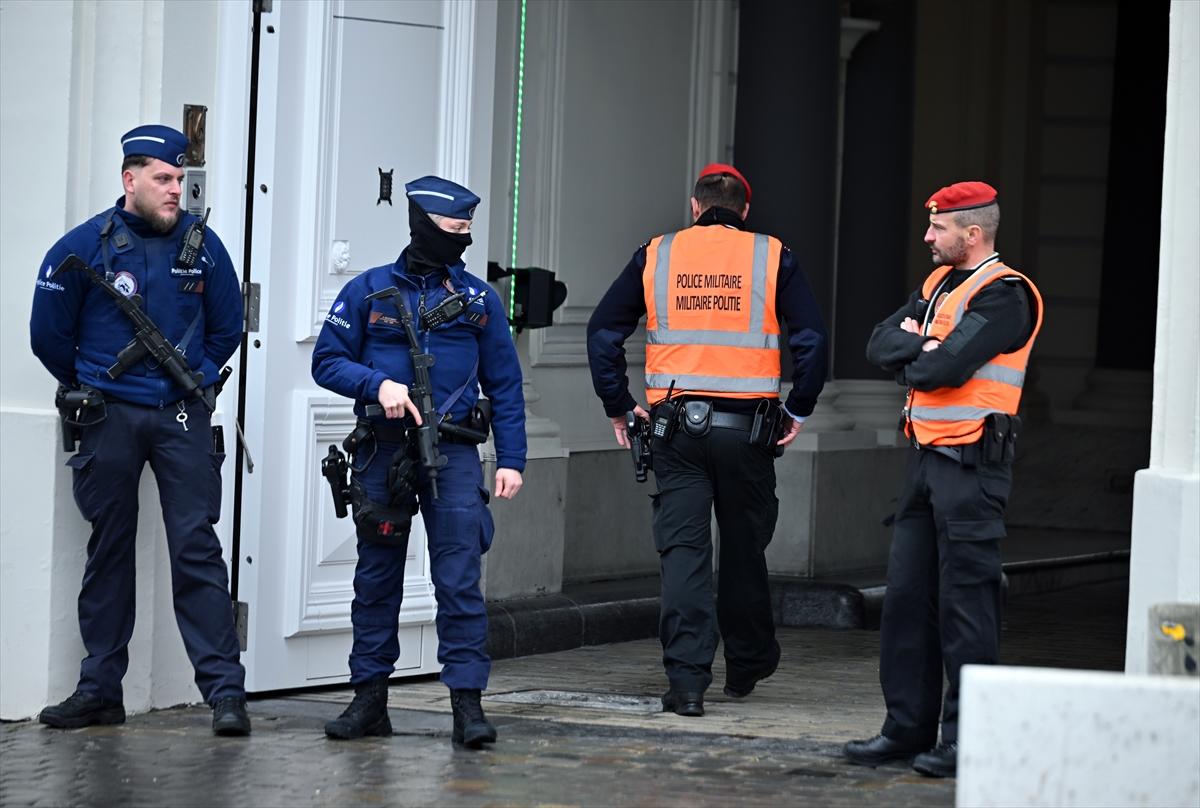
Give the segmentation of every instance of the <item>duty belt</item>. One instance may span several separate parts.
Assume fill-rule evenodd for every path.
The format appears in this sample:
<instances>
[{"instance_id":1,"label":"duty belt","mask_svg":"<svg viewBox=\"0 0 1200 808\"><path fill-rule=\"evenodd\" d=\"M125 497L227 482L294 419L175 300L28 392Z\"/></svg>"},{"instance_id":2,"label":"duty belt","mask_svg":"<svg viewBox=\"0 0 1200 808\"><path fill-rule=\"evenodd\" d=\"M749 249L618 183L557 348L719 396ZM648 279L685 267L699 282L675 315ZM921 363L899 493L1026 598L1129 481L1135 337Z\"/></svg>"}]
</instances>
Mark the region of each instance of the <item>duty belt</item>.
<instances>
[{"instance_id":1,"label":"duty belt","mask_svg":"<svg viewBox=\"0 0 1200 808\"><path fill-rule=\"evenodd\" d=\"M753 424L753 415L724 412L714 410L711 415L711 426L717 428L735 429L749 432L752 428Z\"/></svg>"},{"instance_id":2,"label":"duty belt","mask_svg":"<svg viewBox=\"0 0 1200 808\"><path fill-rule=\"evenodd\" d=\"M979 448L977 443L963 445L947 446L927 444L920 447L922 450L936 452L969 469L978 465L980 456Z\"/></svg>"},{"instance_id":3,"label":"duty belt","mask_svg":"<svg viewBox=\"0 0 1200 808\"><path fill-rule=\"evenodd\" d=\"M358 424L370 430L376 440L389 443L405 443L408 439L407 432L414 424L407 418L390 421L381 421L359 418ZM450 428L441 430L439 440L450 444L477 445L483 441L456 433L452 428L463 425L444 422L441 426Z\"/></svg>"},{"instance_id":4,"label":"duty belt","mask_svg":"<svg viewBox=\"0 0 1200 808\"><path fill-rule=\"evenodd\" d=\"M358 426L365 426L371 430L376 440L391 443L402 443L406 441L407 427L402 419L394 423L359 418Z\"/></svg>"}]
</instances>

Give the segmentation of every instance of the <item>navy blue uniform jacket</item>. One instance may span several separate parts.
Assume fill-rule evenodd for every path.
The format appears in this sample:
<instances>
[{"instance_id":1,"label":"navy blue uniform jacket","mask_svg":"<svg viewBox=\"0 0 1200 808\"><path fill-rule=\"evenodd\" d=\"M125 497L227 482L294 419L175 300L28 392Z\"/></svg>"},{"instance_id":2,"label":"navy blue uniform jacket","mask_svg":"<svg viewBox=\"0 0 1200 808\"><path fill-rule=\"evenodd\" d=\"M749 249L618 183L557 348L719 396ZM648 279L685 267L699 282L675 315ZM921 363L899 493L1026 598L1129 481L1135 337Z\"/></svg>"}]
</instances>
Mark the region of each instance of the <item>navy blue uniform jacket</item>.
<instances>
[{"instance_id":1,"label":"navy blue uniform jacket","mask_svg":"<svg viewBox=\"0 0 1200 808\"><path fill-rule=\"evenodd\" d=\"M101 275L105 273L100 230L111 215L115 226L110 236L110 269L117 277L119 287L143 296L143 309L168 339L177 345L199 313L199 322L183 351L190 367L204 374L203 387L216 382L220 368L233 354L241 341L243 314L240 286L229 255L217 235L208 228L196 266L185 273L175 265L185 231L196 217L182 212L174 229L168 234L155 233L143 219L120 208L120 199L117 206L89 219L62 237L48 252L38 271L30 325L32 351L61 384L87 384L125 402L164 407L187 396L150 358L135 364L113 381L105 372L134 337L132 324L113 300L80 271L49 275L69 255L74 253ZM131 236L128 244L118 249L111 241L122 230Z\"/></svg>"},{"instance_id":2,"label":"navy blue uniform jacket","mask_svg":"<svg viewBox=\"0 0 1200 808\"><path fill-rule=\"evenodd\" d=\"M436 357L430 372L435 406L441 409L459 388L466 386L449 410L451 422L463 422L477 401L480 387L493 404L493 428L498 467L524 471L526 456L525 416L520 365L507 324L506 309L499 295L484 281L466 271L462 261L445 271L424 276L408 272L403 251L395 263L367 270L344 285L327 316L312 357L312 376L320 386L356 401L355 412L362 418L365 404L377 402L380 385L386 379L411 386L414 378L409 343L394 299L366 300L367 295L394 286L405 293L423 351ZM450 294L447 284L473 301L460 317L426 331L417 313L433 308Z\"/></svg>"}]
</instances>

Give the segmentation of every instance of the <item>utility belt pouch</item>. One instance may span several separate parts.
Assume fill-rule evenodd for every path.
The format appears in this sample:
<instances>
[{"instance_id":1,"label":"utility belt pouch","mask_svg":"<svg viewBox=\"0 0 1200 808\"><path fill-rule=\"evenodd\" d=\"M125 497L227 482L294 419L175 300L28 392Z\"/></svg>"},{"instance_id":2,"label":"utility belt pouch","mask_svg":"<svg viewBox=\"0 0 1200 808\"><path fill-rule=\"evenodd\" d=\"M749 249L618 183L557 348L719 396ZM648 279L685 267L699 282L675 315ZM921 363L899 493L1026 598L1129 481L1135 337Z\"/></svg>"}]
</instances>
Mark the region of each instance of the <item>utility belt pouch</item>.
<instances>
[{"instance_id":1,"label":"utility belt pouch","mask_svg":"<svg viewBox=\"0 0 1200 808\"><path fill-rule=\"evenodd\" d=\"M999 413L991 413L985 420L982 438L979 443L980 464L999 465L1012 462L1015 457L1015 446L1021 424L1020 417Z\"/></svg>"},{"instance_id":2,"label":"utility belt pouch","mask_svg":"<svg viewBox=\"0 0 1200 808\"><path fill-rule=\"evenodd\" d=\"M782 436L783 426L785 414L778 402L764 401L757 406L753 419L749 439L750 444L774 450L777 446L777 442Z\"/></svg>"},{"instance_id":3,"label":"utility belt pouch","mask_svg":"<svg viewBox=\"0 0 1200 808\"><path fill-rule=\"evenodd\" d=\"M705 437L711 429L712 415L712 402L708 400L692 400L685 402L683 409L683 428L686 434L694 438Z\"/></svg>"},{"instance_id":4,"label":"utility belt pouch","mask_svg":"<svg viewBox=\"0 0 1200 808\"><path fill-rule=\"evenodd\" d=\"M394 453L388 468L387 478L388 494L388 506L405 509L410 515L415 514L419 507L416 494L417 462L409 446L404 446Z\"/></svg>"},{"instance_id":5,"label":"utility belt pouch","mask_svg":"<svg viewBox=\"0 0 1200 808\"><path fill-rule=\"evenodd\" d=\"M480 397L468 416L468 421L467 426L471 429L480 432L486 436L490 430L492 419L492 405L489 399Z\"/></svg>"},{"instance_id":6,"label":"utility belt pouch","mask_svg":"<svg viewBox=\"0 0 1200 808\"><path fill-rule=\"evenodd\" d=\"M670 441L674 434L679 420L679 402L668 399L658 405L653 409L651 423L651 433L653 438L665 441Z\"/></svg>"}]
</instances>

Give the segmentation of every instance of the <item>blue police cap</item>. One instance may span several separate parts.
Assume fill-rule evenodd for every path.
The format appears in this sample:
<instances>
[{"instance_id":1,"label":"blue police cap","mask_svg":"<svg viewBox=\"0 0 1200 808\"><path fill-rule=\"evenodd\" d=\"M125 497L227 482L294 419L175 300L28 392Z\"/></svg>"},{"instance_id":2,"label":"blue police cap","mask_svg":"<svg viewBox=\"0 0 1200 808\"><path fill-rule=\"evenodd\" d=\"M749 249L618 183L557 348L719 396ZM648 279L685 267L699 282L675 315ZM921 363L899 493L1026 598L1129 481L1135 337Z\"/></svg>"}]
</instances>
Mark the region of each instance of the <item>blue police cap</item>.
<instances>
[{"instance_id":1,"label":"blue police cap","mask_svg":"<svg viewBox=\"0 0 1200 808\"><path fill-rule=\"evenodd\" d=\"M473 218L476 207L481 201L479 197L461 185L435 176L426 176L405 184L407 196L428 214L440 215L452 218L469 220Z\"/></svg>"},{"instance_id":2,"label":"blue police cap","mask_svg":"<svg viewBox=\"0 0 1200 808\"><path fill-rule=\"evenodd\" d=\"M140 155L148 156L176 166L183 166L189 139L181 132L163 125L145 125L134 128L121 137L121 142L125 157Z\"/></svg>"}]
</instances>

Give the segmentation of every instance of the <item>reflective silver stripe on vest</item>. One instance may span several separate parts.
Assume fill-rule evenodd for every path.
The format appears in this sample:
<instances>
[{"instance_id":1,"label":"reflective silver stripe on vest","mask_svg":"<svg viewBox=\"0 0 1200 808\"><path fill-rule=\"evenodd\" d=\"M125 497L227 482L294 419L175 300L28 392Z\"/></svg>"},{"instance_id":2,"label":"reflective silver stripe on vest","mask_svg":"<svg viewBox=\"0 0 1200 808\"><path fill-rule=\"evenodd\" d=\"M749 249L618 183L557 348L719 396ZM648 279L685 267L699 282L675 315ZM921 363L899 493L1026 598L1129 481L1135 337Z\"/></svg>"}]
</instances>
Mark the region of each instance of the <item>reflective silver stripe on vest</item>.
<instances>
[{"instance_id":1,"label":"reflective silver stripe on vest","mask_svg":"<svg viewBox=\"0 0 1200 808\"><path fill-rule=\"evenodd\" d=\"M766 301L766 289L767 267L769 251L769 241L768 236L761 234L755 234L754 241L751 292L751 307L749 328L750 334L760 334L763 330Z\"/></svg>"},{"instance_id":2,"label":"reflective silver stripe on vest","mask_svg":"<svg viewBox=\"0 0 1200 808\"><path fill-rule=\"evenodd\" d=\"M656 251L655 284L655 301L657 322L660 330L664 330L669 327L668 318L668 289L670 249L675 233L668 233L662 237Z\"/></svg>"},{"instance_id":3,"label":"reflective silver stripe on vest","mask_svg":"<svg viewBox=\"0 0 1200 808\"><path fill-rule=\"evenodd\" d=\"M990 363L983 366L973 374L972 378L976 379L993 381L1022 389L1025 376L1025 372L997 364Z\"/></svg>"},{"instance_id":4,"label":"reflective silver stripe on vest","mask_svg":"<svg viewBox=\"0 0 1200 808\"><path fill-rule=\"evenodd\" d=\"M693 375L676 375L657 373L652 374L648 373L646 377L646 387L650 389L667 389L674 382L675 391L696 391L752 393L778 393L780 388L780 379L776 377L768 378L764 377L754 378Z\"/></svg>"},{"instance_id":5,"label":"reflective silver stripe on vest","mask_svg":"<svg viewBox=\"0 0 1200 808\"><path fill-rule=\"evenodd\" d=\"M702 330L659 330L647 333L647 344L676 345L702 345L728 347L739 347L765 349L778 349L780 344L779 334L747 334L743 332L733 332Z\"/></svg>"},{"instance_id":6,"label":"reflective silver stripe on vest","mask_svg":"<svg viewBox=\"0 0 1200 808\"><path fill-rule=\"evenodd\" d=\"M766 292L769 254L769 236L754 233L754 241L750 299L750 319L748 331L700 330L670 330L668 310L670 271L670 249L675 233L663 235L657 248L654 284L655 305L658 329L646 332L648 344L675 345L687 344L758 349L779 349L779 335L763 333L766 304Z\"/></svg>"},{"instance_id":7,"label":"reflective silver stripe on vest","mask_svg":"<svg viewBox=\"0 0 1200 808\"><path fill-rule=\"evenodd\" d=\"M947 406L943 407L923 406L911 407L910 414L913 421L955 421L980 420L993 413L1001 413L1005 411L999 409L964 406Z\"/></svg>"},{"instance_id":8,"label":"reflective silver stripe on vest","mask_svg":"<svg viewBox=\"0 0 1200 808\"><path fill-rule=\"evenodd\" d=\"M976 290L1011 271L997 261L986 270L988 271L978 272L966 282L971 284L958 303L954 312L952 327L956 327L961 322L966 306Z\"/></svg>"}]
</instances>

